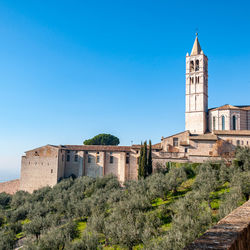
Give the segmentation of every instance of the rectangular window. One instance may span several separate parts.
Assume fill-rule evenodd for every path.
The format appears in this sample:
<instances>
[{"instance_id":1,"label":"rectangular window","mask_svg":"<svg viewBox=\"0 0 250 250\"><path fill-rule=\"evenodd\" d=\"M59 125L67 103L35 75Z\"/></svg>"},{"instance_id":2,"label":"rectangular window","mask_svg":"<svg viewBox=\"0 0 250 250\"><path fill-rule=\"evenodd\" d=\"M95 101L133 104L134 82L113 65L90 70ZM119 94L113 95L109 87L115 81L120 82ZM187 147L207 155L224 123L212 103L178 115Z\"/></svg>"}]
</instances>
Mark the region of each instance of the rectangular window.
<instances>
[{"instance_id":1,"label":"rectangular window","mask_svg":"<svg viewBox=\"0 0 250 250\"><path fill-rule=\"evenodd\" d=\"M113 156L110 156L110 163L113 164Z\"/></svg>"},{"instance_id":2,"label":"rectangular window","mask_svg":"<svg viewBox=\"0 0 250 250\"><path fill-rule=\"evenodd\" d=\"M216 119L217 118L213 117L213 130L217 129L216 128Z\"/></svg>"},{"instance_id":3,"label":"rectangular window","mask_svg":"<svg viewBox=\"0 0 250 250\"><path fill-rule=\"evenodd\" d=\"M239 147L240 143L240 140L237 140L237 144Z\"/></svg>"},{"instance_id":4,"label":"rectangular window","mask_svg":"<svg viewBox=\"0 0 250 250\"><path fill-rule=\"evenodd\" d=\"M126 159L126 164L129 164L129 156L127 156Z\"/></svg>"},{"instance_id":5,"label":"rectangular window","mask_svg":"<svg viewBox=\"0 0 250 250\"><path fill-rule=\"evenodd\" d=\"M88 163L91 163L91 158L89 154L88 157Z\"/></svg>"},{"instance_id":6,"label":"rectangular window","mask_svg":"<svg viewBox=\"0 0 250 250\"><path fill-rule=\"evenodd\" d=\"M244 141L242 141L242 145L244 145Z\"/></svg>"},{"instance_id":7,"label":"rectangular window","mask_svg":"<svg viewBox=\"0 0 250 250\"><path fill-rule=\"evenodd\" d=\"M53 173L53 169L51 169L51 173Z\"/></svg>"},{"instance_id":8,"label":"rectangular window","mask_svg":"<svg viewBox=\"0 0 250 250\"><path fill-rule=\"evenodd\" d=\"M188 151L188 148L185 148L185 153L189 152Z\"/></svg>"},{"instance_id":9,"label":"rectangular window","mask_svg":"<svg viewBox=\"0 0 250 250\"><path fill-rule=\"evenodd\" d=\"M77 162L78 162L78 155L75 155L74 157L74 161Z\"/></svg>"},{"instance_id":10,"label":"rectangular window","mask_svg":"<svg viewBox=\"0 0 250 250\"><path fill-rule=\"evenodd\" d=\"M178 146L178 138L173 138L173 146L176 147Z\"/></svg>"},{"instance_id":11,"label":"rectangular window","mask_svg":"<svg viewBox=\"0 0 250 250\"><path fill-rule=\"evenodd\" d=\"M70 160L70 155L67 155L67 162L71 161Z\"/></svg>"},{"instance_id":12,"label":"rectangular window","mask_svg":"<svg viewBox=\"0 0 250 250\"><path fill-rule=\"evenodd\" d=\"M96 158L96 163L99 163L100 161L100 157L98 155Z\"/></svg>"}]
</instances>

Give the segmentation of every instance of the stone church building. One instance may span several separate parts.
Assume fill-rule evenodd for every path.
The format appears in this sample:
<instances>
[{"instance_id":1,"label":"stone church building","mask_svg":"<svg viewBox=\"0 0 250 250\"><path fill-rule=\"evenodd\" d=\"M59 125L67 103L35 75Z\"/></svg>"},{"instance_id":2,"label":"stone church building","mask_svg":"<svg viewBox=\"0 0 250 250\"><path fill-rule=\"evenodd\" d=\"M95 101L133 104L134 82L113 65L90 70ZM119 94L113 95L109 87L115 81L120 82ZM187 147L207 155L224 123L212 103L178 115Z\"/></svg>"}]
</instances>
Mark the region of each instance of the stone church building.
<instances>
[{"instance_id":1,"label":"stone church building","mask_svg":"<svg viewBox=\"0 0 250 250\"><path fill-rule=\"evenodd\" d=\"M161 142L153 146L153 164L161 163L164 164L169 161L180 162L202 162L208 160L216 160L229 155L234 150L237 145L244 146L250 146L250 106L241 106L225 105L216 108L208 109L208 59L201 48L197 35L191 53L186 55L186 99L185 122L185 131L168 137L162 137ZM124 146L97 146L75 145L47 145L42 147L27 151L22 159L20 185L20 189L31 192L37 189L48 185L52 186L62 179L73 175L77 177L85 175L93 177L102 176L109 174L115 174L121 182L132 179L137 179L137 171L140 145Z\"/></svg>"}]
</instances>

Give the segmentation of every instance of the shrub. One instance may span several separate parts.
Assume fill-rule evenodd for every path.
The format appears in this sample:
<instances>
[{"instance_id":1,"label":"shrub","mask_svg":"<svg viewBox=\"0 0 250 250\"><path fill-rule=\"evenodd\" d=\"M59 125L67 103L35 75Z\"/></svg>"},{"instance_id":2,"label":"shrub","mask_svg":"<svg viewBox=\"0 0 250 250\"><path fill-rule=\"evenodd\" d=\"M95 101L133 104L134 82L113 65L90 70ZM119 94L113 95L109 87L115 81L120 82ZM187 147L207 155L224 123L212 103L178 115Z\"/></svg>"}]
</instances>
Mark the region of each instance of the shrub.
<instances>
[{"instance_id":1,"label":"shrub","mask_svg":"<svg viewBox=\"0 0 250 250\"><path fill-rule=\"evenodd\" d=\"M234 187L232 188L231 188L230 192L225 194L219 208L219 217L220 219L224 217L230 213L239 206L240 202L241 200L242 202L242 193L240 187Z\"/></svg>"},{"instance_id":2,"label":"shrub","mask_svg":"<svg viewBox=\"0 0 250 250\"><path fill-rule=\"evenodd\" d=\"M10 205L11 200L12 196L4 192L2 193L0 193L0 209L1 207L5 209L6 207Z\"/></svg>"},{"instance_id":3,"label":"shrub","mask_svg":"<svg viewBox=\"0 0 250 250\"><path fill-rule=\"evenodd\" d=\"M14 232L10 230L11 231L4 232L6 231L0 231L0 249L3 250L9 250L14 248L16 241L16 237Z\"/></svg>"}]
</instances>

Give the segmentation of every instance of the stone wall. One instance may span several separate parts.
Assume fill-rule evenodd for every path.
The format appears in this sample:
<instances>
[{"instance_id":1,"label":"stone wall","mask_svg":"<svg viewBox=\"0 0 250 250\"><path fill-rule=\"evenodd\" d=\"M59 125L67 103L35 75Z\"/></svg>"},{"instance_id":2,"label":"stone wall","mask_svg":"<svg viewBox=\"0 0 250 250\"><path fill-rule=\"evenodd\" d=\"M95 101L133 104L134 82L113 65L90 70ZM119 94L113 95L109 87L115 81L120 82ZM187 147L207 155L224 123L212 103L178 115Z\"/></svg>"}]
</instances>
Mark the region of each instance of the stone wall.
<instances>
[{"instance_id":1,"label":"stone wall","mask_svg":"<svg viewBox=\"0 0 250 250\"><path fill-rule=\"evenodd\" d=\"M22 156L21 178L20 179L20 190L31 192L45 186L53 186L57 183L58 179L58 148L53 146L49 145L42 147L29 151L27 151L25 156Z\"/></svg>"},{"instance_id":2,"label":"stone wall","mask_svg":"<svg viewBox=\"0 0 250 250\"><path fill-rule=\"evenodd\" d=\"M138 159L140 154L139 151L132 151L134 152L130 154L129 165L127 169L127 179L130 180L137 180L138 178Z\"/></svg>"},{"instance_id":3,"label":"stone wall","mask_svg":"<svg viewBox=\"0 0 250 250\"><path fill-rule=\"evenodd\" d=\"M248 112L248 121L247 119L248 126L248 130L250 130L250 109Z\"/></svg>"},{"instance_id":4,"label":"stone wall","mask_svg":"<svg viewBox=\"0 0 250 250\"><path fill-rule=\"evenodd\" d=\"M0 183L0 193L4 192L9 194L13 194L19 190L20 186L20 180L18 179L14 180L13 180L5 182Z\"/></svg>"},{"instance_id":5,"label":"stone wall","mask_svg":"<svg viewBox=\"0 0 250 250\"><path fill-rule=\"evenodd\" d=\"M250 250L250 200L244 204L236 209L231 213L227 216L218 222L218 224L213 227L209 230L202 236L196 240L191 244L185 248L186 250L205 249L217 249L240 250Z\"/></svg>"},{"instance_id":6,"label":"stone wall","mask_svg":"<svg viewBox=\"0 0 250 250\"><path fill-rule=\"evenodd\" d=\"M237 145L244 146L249 146L250 144L250 135L219 135L219 138L223 140L228 141L232 143L232 145L237 146Z\"/></svg>"}]
</instances>

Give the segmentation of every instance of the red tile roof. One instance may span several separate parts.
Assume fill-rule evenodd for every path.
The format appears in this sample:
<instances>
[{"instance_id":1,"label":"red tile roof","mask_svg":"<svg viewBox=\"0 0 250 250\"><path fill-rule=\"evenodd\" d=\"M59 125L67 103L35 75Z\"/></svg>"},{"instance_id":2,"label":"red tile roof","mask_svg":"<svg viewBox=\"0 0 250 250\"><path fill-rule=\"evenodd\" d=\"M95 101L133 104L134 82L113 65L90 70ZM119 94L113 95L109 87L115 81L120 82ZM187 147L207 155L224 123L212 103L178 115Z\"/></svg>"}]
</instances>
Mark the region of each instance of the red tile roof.
<instances>
[{"instance_id":1,"label":"red tile roof","mask_svg":"<svg viewBox=\"0 0 250 250\"><path fill-rule=\"evenodd\" d=\"M250 130L216 130L212 132L216 135L246 135L250 136Z\"/></svg>"},{"instance_id":2,"label":"red tile roof","mask_svg":"<svg viewBox=\"0 0 250 250\"><path fill-rule=\"evenodd\" d=\"M250 105L235 106L227 104L224 105L216 108L209 109L209 111L222 110L229 110L227 109L232 110L250 110Z\"/></svg>"},{"instance_id":3,"label":"red tile roof","mask_svg":"<svg viewBox=\"0 0 250 250\"><path fill-rule=\"evenodd\" d=\"M217 136L211 133L206 133L208 134L198 135L191 135L188 137L192 140L196 140L207 141L215 141L219 138Z\"/></svg>"},{"instance_id":4,"label":"red tile roof","mask_svg":"<svg viewBox=\"0 0 250 250\"><path fill-rule=\"evenodd\" d=\"M152 145L152 149L161 149L161 143L156 144ZM134 149L140 149L141 147L141 145L139 144L135 144L131 146L133 150Z\"/></svg>"},{"instance_id":5,"label":"red tile roof","mask_svg":"<svg viewBox=\"0 0 250 250\"><path fill-rule=\"evenodd\" d=\"M98 145L60 145L59 148L69 150L75 150L79 151L83 150L90 151L112 151L127 152L131 150L131 146L116 146Z\"/></svg>"}]
</instances>

